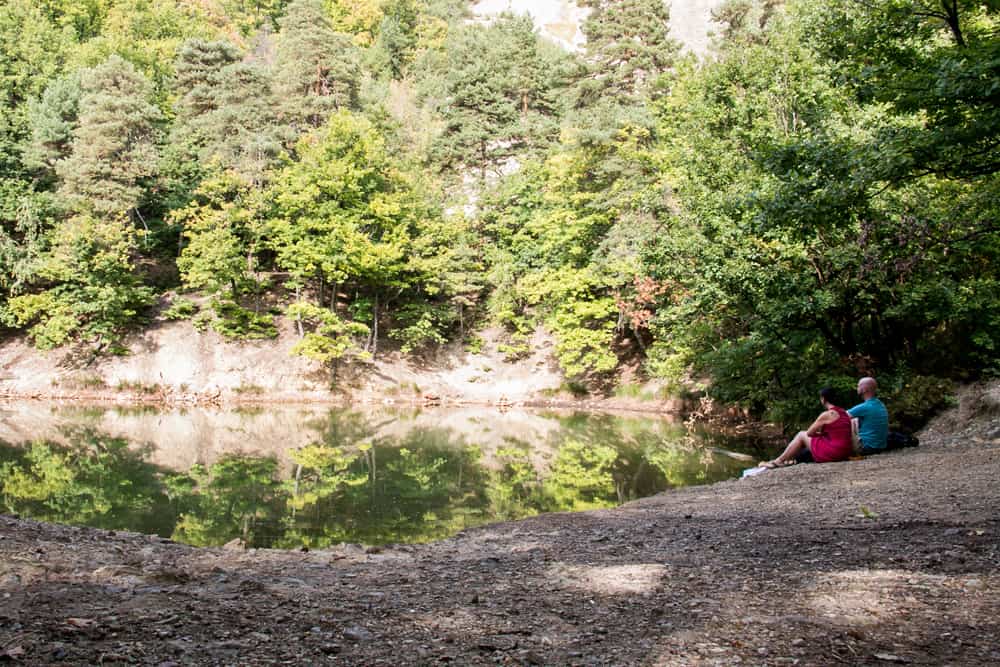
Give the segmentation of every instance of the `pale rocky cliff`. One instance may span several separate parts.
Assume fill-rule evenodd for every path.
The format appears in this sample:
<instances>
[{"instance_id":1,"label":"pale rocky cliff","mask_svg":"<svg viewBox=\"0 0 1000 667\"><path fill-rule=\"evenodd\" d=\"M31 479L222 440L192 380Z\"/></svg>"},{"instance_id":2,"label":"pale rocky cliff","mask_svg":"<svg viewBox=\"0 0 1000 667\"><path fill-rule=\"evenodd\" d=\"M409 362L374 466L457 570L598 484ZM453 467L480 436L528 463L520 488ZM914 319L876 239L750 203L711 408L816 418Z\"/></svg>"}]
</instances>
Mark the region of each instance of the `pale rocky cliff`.
<instances>
[{"instance_id":1,"label":"pale rocky cliff","mask_svg":"<svg viewBox=\"0 0 1000 667\"><path fill-rule=\"evenodd\" d=\"M580 49L586 41L580 27L589 10L579 6L574 0L480 0L471 7L475 15L482 18L488 18L505 11L521 14L530 14L542 34L568 48ZM723 0L671 0L671 33L689 50L702 56L707 50L709 42L708 32L712 29L710 13Z\"/></svg>"}]
</instances>

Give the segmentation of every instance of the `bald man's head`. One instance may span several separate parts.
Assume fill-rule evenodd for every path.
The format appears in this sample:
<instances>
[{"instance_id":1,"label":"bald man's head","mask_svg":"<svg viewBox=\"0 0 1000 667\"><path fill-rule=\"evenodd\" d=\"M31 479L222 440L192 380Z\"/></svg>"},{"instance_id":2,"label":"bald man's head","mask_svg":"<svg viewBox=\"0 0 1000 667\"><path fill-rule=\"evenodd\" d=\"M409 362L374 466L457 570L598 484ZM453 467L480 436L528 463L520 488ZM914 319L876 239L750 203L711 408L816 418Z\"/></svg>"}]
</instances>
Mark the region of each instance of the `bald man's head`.
<instances>
[{"instance_id":1,"label":"bald man's head","mask_svg":"<svg viewBox=\"0 0 1000 667\"><path fill-rule=\"evenodd\" d=\"M877 389L877 381L872 377L864 377L859 380L857 388L857 391L859 395L866 399L870 398L876 395Z\"/></svg>"}]
</instances>

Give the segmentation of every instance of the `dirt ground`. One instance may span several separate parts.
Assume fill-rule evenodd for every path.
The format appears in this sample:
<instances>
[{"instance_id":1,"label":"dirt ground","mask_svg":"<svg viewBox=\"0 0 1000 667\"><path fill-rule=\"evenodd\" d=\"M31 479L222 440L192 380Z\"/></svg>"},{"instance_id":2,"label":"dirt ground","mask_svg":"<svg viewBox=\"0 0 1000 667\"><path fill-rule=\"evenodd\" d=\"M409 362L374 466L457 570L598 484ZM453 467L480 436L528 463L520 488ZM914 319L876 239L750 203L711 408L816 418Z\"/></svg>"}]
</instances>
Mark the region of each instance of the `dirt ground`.
<instances>
[{"instance_id":1,"label":"dirt ground","mask_svg":"<svg viewBox=\"0 0 1000 667\"><path fill-rule=\"evenodd\" d=\"M352 545L310 552L191 548L156 537L50 525L0 515L0 660L18 664L260 665L269 664L416 665L998 665L1000 655L1000 383L966 389L960 405L924 429L920 447L846 463L796 466L745 479L666 493L611 510L547 516L470 530L436 544L374 548Z\"/></svg>"}]
</instances>

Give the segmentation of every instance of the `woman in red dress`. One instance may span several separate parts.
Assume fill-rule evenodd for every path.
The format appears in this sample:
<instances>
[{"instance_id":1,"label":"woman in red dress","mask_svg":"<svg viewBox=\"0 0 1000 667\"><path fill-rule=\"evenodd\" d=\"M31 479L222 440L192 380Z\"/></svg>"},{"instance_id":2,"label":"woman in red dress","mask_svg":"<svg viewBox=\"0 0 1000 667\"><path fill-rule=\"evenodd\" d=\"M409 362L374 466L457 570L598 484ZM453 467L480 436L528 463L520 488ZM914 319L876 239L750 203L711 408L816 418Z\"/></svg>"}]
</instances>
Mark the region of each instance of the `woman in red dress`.
<instances>
[{"instance_id":1,"label":"woman in red dress","mask_svg":"<svg viewBox=\"0 0 1000 667\"><path fill-rule=\"evenodd\" d=\"M850 417L844 409L835 405L832 388L825 388L820 391L820 400L825 409L806 431L800 431L791 441L781 455L774 460L760 463L758 467L775 468L791 464L800 459L811 459L817 463L847 460L853 452L853 448Z\"/></svg>"}]
</instances>

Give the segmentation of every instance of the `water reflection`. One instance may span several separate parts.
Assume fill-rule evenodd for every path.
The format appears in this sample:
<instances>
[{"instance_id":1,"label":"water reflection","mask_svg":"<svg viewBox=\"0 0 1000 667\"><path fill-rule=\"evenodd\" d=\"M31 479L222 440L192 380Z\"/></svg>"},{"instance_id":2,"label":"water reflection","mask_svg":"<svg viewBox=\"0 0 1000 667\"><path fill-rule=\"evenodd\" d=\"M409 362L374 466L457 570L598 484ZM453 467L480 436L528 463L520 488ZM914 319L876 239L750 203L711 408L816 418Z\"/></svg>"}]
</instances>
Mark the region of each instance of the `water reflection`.
<instances>
[{"instance_id":1,"label":"water reflection","mask_svg":"<svg viewBox=\"0 0 1000 667\"><path fill-rule=\"evenodd\" d=\"M244 411L166 411L44 407L32 404L7 406L0 417L0 510L42 520L158 534L196 545L219 545L239 537L252 547L317 548L340 542L375 544L441 539L469 526L549 512L608 507L675 487L734 477L746 462L718 450L733 445L705 432L692 433L679 424L661 418L579 413L514 412L505 414L483 410L364 411L351 409L275 409Z\"/></svg>"}]
</instances>

